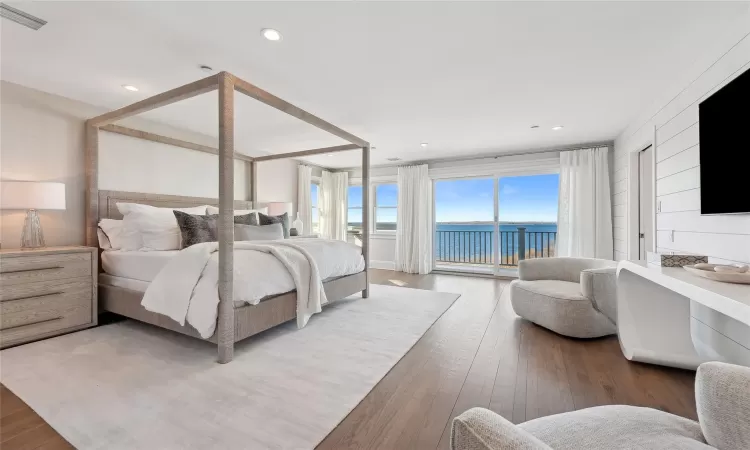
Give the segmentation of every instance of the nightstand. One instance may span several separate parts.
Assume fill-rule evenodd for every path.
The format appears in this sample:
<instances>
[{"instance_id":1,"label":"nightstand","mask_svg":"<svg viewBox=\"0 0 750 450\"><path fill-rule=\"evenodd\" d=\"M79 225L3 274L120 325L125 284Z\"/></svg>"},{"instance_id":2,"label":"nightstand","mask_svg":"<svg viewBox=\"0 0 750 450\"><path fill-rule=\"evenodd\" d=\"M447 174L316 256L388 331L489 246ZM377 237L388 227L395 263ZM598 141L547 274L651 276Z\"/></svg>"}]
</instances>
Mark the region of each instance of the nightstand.
<instances>
[{"instance_id":1,"label":"nightstand","mask_svg":"<svg viewBox=\"0 0 750 450\"><path fill-rule=\"evenodd\" d=\"M0 249L0 349L11 346L86 328L97 324L97 292L98 250L92 247L47 247L38 249Z\"/></svg>"}]
</instances>

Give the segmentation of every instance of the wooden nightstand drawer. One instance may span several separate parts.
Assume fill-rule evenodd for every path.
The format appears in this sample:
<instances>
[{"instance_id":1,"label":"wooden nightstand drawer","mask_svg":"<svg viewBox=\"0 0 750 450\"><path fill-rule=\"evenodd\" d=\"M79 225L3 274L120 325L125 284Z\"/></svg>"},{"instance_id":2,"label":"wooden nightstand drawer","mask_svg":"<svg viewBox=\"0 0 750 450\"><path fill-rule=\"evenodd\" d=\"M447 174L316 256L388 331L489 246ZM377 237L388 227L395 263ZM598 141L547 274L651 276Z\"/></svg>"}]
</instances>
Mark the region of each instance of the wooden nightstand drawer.
<instances>
[{"instance_id":1,"label":"wooden nightstand drawer","mask_svg":"<svg viewBox=\"0 0 750 450\"><path fill-rule=\"evenodd\" d=\"M4 289L0 303L0 330L4 335L12 330L23 328L34 331L34 325L43 325L58 329L90 322L92 312L91 308L92 286L91 280L83 279L53 285L49 282L34 283L40 286L35 289ZM17 287L29 288L29 284Z\"/></svg>"},{"instance_id":2,"label":"wooden nightstand drawer","mask_svg":"<svg viewBox=\"0 0 750 450\"><path fill-rule=\"evenodd\" d=\"M98 322L96 266L97 268L97 248L72 246L68 247L49 247L29 250L11 249L0 249L0 349L94 326Z\"/></svg>"},{"instance_id":3,"label":"wooden nightstand drawer","mask_svg":"<svg viewBox=\"0 0 750 450\"><path fill-rule=\"evenodd\" d=\"M91 252L80 252L78 253L71 253L44 255L37 255L33 254L0 258L0 282L5 290L7 286L46 280L57 280L82 277L91 277L92 267Z\"/></svg>"}]
</instances>

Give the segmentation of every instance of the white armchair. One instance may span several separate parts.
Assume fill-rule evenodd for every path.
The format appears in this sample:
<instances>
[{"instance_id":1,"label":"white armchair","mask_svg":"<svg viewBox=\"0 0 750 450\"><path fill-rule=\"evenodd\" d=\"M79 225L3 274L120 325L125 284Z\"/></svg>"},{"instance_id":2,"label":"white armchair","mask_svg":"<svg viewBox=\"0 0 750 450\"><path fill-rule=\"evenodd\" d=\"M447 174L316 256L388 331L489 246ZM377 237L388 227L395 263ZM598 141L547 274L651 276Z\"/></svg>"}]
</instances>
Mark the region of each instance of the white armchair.
<instances>
[{"instance_id":1,"label":"white armchair","mask_svg":"<svg viewBox=\"0 0 750 450\"><path fill-rule=\"evenodd\" d=\"M696 379L696 402L699 421L697 422L655 409L620 405L595 407L541 418L515 425L493 412L480 408L470 409L453 420L451 443L451 450L570 450L669 449L698 450L714 449L725 450L750 449L750 368L711 361L699 367Z\"/></svg>"},{"instance_id":2,"label":"white armchair","mask_svg":"<svg viewBox=\"0 0 750 450\"><path fill-rule=\"evenodd\" d=\"M616 333L616 293L616 262L603 259L560 257L524 260L519 262L519 279L512 282L510 286L510 295L513 308L519 316L562 335L579 338L595 338Z\"/></svg>"}]
</instances>

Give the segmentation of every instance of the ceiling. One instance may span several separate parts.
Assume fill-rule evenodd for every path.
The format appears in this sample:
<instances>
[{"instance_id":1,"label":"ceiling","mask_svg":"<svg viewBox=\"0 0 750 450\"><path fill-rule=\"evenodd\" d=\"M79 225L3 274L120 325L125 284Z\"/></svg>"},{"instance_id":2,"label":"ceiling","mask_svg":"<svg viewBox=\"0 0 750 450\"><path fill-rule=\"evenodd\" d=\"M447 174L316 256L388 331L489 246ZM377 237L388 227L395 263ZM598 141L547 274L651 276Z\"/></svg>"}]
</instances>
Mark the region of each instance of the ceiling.
<instances>
[{"instance_id":1,"label":"ceiling","mask_svg":"<svg viewBox=\"0 0 750 450\"><path fill-rule=\"evenodd\" d=\"M111 109L120 107L208 75L197 68L201 63L230 72L376 145L372 164L385 164L393 156L409 161L493 154L614 139L636 115L643 111L696 61L708 56L712 40L748 17L749 2L405 2L342 2L38 2L9 4L50 22L37 32L6 21L1 21L1 79ZM287 152L338 144L342 141L244 96L237 96L236 150L252 155ZM216 92L143 114L150 119L216 137L218 124ZM310 158L311 163L332 167L358 166L358 152ZM270 43L259 35L265 26L280 30L284 40ZM138 86L139 92L124 91L122 84Z\"/></svg>"}]
</instances>

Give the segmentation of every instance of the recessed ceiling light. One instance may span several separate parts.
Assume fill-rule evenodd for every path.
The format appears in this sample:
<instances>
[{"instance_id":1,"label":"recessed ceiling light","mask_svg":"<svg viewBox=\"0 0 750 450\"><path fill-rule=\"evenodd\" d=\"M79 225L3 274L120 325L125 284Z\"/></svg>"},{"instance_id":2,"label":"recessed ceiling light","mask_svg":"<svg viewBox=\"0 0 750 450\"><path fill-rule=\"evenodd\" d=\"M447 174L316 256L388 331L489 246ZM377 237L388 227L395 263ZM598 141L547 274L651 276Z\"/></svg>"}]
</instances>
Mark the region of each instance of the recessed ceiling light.
<instances>
[{"instance_id":1,"label":"recessed ceiling light","mask_svg":"<svg viewBox=\"0 0 750 450\"><path fill-rule=\"evenodd\" d=\"M372 145L371 150L375 150L378 148L374 146L373 147Z\"/></svg>"},{"instance_id":2,"label":"recessed ceiling light","mask_svg":"<svg viewBox=\"0 0 750 450\"><path fill-rule=\"evenodd\" d=\"M423 142L419 144L421 145L420 146L424 148L428 146L428 143L427 142Z\"/></svg>"},{"instance_id":3,"label":"recessed ceiling light","mask_svg":"<svg viewBox=\"0 0 750 450\"><path fill-rule=\"evenodd\" d=\"M122 85L123 88L129 91L131 91L135 92L139 90L137 87L130 85Z\"/></svg>"},{"instance_id":4,"label":"recessed ceiling light","mask_svg":"<svg viewBox=\"0 0 750 450\"><path fill-rule=\"evenodd\" d=\"M540 128L539 127L539 125L533 125L529 128L534 129Z\"/></svg>"},{"instance_id":5,"label":"recessed ceiling light","mask_svg":"<svg viewBox=\"0 0 750 450\"><path fill-rule=\"evenodd\" d=\"M280 32L274 29L270 28L265 28L261 30L261 35L268 40L273 41L279 41L283 38Z\"/></svg>"},{"instance_id":6,"label":"recessed ceiling light","mask_svg":"<svg viewBox=\"0 0 750 450\"><path fill-rule=\"evenodd\" d=\"M208 73L213 72L213 68L207 65L200 65L199 68L201 70Z\"/></svg>"},{"instance_id":7,"label":"recessed ceiling light","mask_svg":"<svg viewBox=\"0 0 750 450\"><path fill-rule=\"evenodd\" d=\"M555 131L563 129L563 126L561 126L557 125L559 126L554 126L553 125L552 130L556 130Z\"/></svg>"},{"instance_id":8,"label":"recessed ceiling light","mask_svg":"<svg viewBox=\"0 0 750 450\"><path fill-rule=\"evenodd\" d=\"M385 159L387 159L387 160L392 162L401 161L401 158L397 157L390 157Z\"/></svg>"}]
</instances>

